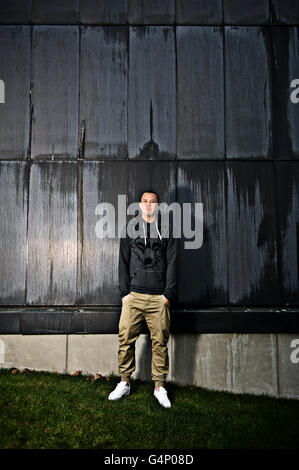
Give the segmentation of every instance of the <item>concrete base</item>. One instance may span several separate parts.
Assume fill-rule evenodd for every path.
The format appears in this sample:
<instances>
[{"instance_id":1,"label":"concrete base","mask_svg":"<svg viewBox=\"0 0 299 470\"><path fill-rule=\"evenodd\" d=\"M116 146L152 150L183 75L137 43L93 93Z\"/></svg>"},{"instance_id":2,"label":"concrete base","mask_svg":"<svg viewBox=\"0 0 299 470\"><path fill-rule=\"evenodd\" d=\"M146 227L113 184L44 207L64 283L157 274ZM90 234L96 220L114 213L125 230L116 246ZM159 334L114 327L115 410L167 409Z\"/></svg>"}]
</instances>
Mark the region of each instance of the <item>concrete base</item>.
<instances>
[{"instance_id":1,"label":"concrete base","mask_svg":"<svg viewBox=\"0 0 299 470\"><path fill-rule=\"evenodd\" d=\"M237 393L261 394L299 399L299 339L290 334L172 334L169 340L169 381L183 385L193 385L213 390L221 390ZM103 375L118 374L117 356L118 346L118 337L114 334L103 334L101 335L0 335L0 367L5 368L13 367L73 374L77 369L86 374L99 373ZM136 343L136 369L132 377L151 381L151 341L147 335L141 334Z\"/></svg>"}]
</instances>

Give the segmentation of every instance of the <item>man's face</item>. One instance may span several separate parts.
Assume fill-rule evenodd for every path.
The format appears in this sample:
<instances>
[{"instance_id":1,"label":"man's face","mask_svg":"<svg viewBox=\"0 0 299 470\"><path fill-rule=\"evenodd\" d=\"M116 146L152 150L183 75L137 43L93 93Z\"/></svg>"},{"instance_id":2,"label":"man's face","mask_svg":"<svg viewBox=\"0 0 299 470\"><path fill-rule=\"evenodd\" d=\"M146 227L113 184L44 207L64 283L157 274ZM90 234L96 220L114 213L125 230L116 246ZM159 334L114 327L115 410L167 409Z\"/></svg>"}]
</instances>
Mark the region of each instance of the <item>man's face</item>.
<instances>
[{"instance_id":1,"label":"man's face","mask_svg":"<svg viewBox=\"0 0 299 470\"><path fill-rule=\"evenodd\" d=\"M150 217L154 215L158 208L158 199L156 194L152 193L144 193L142 196L141 201L139 204L139 206L141 210L144 217Z\"/></svg>"}]
</instances>

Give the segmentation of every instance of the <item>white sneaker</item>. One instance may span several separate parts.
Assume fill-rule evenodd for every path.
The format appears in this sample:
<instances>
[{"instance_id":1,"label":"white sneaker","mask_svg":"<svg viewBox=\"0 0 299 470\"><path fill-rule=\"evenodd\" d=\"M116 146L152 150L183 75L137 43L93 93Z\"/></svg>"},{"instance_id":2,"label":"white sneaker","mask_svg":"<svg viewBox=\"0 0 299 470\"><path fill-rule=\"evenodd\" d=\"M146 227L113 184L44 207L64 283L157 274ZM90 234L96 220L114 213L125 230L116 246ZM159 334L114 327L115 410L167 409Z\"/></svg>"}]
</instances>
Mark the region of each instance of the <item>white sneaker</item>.
<instances>
[{"instance_id":1,"label":"white sneaker","mask_svg":"<svg viewBox=\"0 0 299 470\"><path fill-rule=\"evenodd\" d=\"M166 389L162 386L160 386L160 387L157 391L155 388L154 393L154 395L158 400L160 404L166 408L170 408L171 406L171 404L168 398Z\"/></svg>"},{"instance_id":2,"label":"white sneaker","mask_svg":"<svg viewBox=\"0 0 299 470\"><path fill-rule=\"evenodd\" d=\"M130 391L130 385L126 385L128 384L124 381L120 381L122 382L119 382L114 390L109 394L108 399L111 400L116 400L121 398L124 396L129 395Z\"/></svg>"}]
</instances>

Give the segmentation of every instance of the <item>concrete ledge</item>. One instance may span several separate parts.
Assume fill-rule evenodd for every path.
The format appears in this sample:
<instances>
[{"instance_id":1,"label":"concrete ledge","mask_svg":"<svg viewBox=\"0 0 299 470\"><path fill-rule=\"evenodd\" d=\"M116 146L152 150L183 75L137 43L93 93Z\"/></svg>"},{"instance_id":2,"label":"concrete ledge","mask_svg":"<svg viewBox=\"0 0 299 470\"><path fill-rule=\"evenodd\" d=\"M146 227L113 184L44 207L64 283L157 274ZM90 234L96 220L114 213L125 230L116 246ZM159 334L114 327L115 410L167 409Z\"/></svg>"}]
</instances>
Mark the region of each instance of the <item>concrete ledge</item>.
<instances>
[{"instance_id":1,"label":"concrete ledge","mask_svg":"<svg viewBox=\"0 0 299 470\"><path fill-rule=\"evenodd\" d=\"M266 395L299 399L299 335L279 334L194 334L171 334L168 345L169 355L169 371L168 380L183 385L194 385L213 390L220 390L236 393L262 394ZM118 374L117 354L118 350L118 336L114 334L84 335L0 335L0 367L5 368L16 367L72 374L78 370L86 374L99 373L103 375ZM148 334L141 334L136 343L136 369L132 377L151 381L151 342Z\"/></svg>"},{"instance_id":2,"label":"concrete ledge","mask_svg":"<svg viewBox=\"0 0 299 470\"><path fill-rule=\"evenodd\" d=\"M66 370L67 346L67 339L66 335L45 335L41 336L35 335L29 336L15 335L0 336L0 367L10 368L15 367L20 369L25 368L37 370L41 371L44 370L52 372L56 371L63 374Z\"/></svg>"},{"instance_id":3,"label":"concrete ledge","mask_svg":"<svg viewBox=\"0 0 299 470\"><path fill-rule=\"evenodd\" d=\"M184 308L171 308L171 333L299 333L299 309L293 308L271 307L267 308L255 307L217 307L204 309ZM0 308L0 334L21 334L25 335L48 334L117 334L120 314L121 310L120 306L100 306L87 308L40 308L36 307L26 308ZM147 327L144 322L142 333L148 333Z\"/></svg>"}]
</instances>

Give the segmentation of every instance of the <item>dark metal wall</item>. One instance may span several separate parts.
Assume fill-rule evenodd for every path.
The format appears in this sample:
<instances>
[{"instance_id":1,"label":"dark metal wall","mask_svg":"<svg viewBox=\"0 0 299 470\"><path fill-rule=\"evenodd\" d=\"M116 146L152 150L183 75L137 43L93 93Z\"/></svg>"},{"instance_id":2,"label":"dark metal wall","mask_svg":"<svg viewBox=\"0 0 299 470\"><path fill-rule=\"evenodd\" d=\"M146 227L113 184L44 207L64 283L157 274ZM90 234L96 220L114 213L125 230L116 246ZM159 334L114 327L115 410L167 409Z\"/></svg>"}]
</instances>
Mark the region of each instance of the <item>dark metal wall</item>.
<instances>
[{"instance_id":1,"label":"dark metal wall","mask_svg":"<svg viewBox=\"0 0 299 470\"><path fill-rule=\"evenodd\" d=\"M180 239L178 301L174 308L174 331L234 331L298 331L299 277L299 104L291 101L291 81L299 78L299 1L263 0L251 2L243 0L174 0L157 1L125 0L11 1L0 1L0 79L5 83L5 103L0 104L0 333L116 332L120 301L117 285L118 239L98 239L95 232L97 203L108 202L117 206L117 194L128 194L127 204L132 203L143 186L152 186L165 202L202 202L204 215L203 246L197 250L186 250Z\"/></svg>"}]
</instances>

